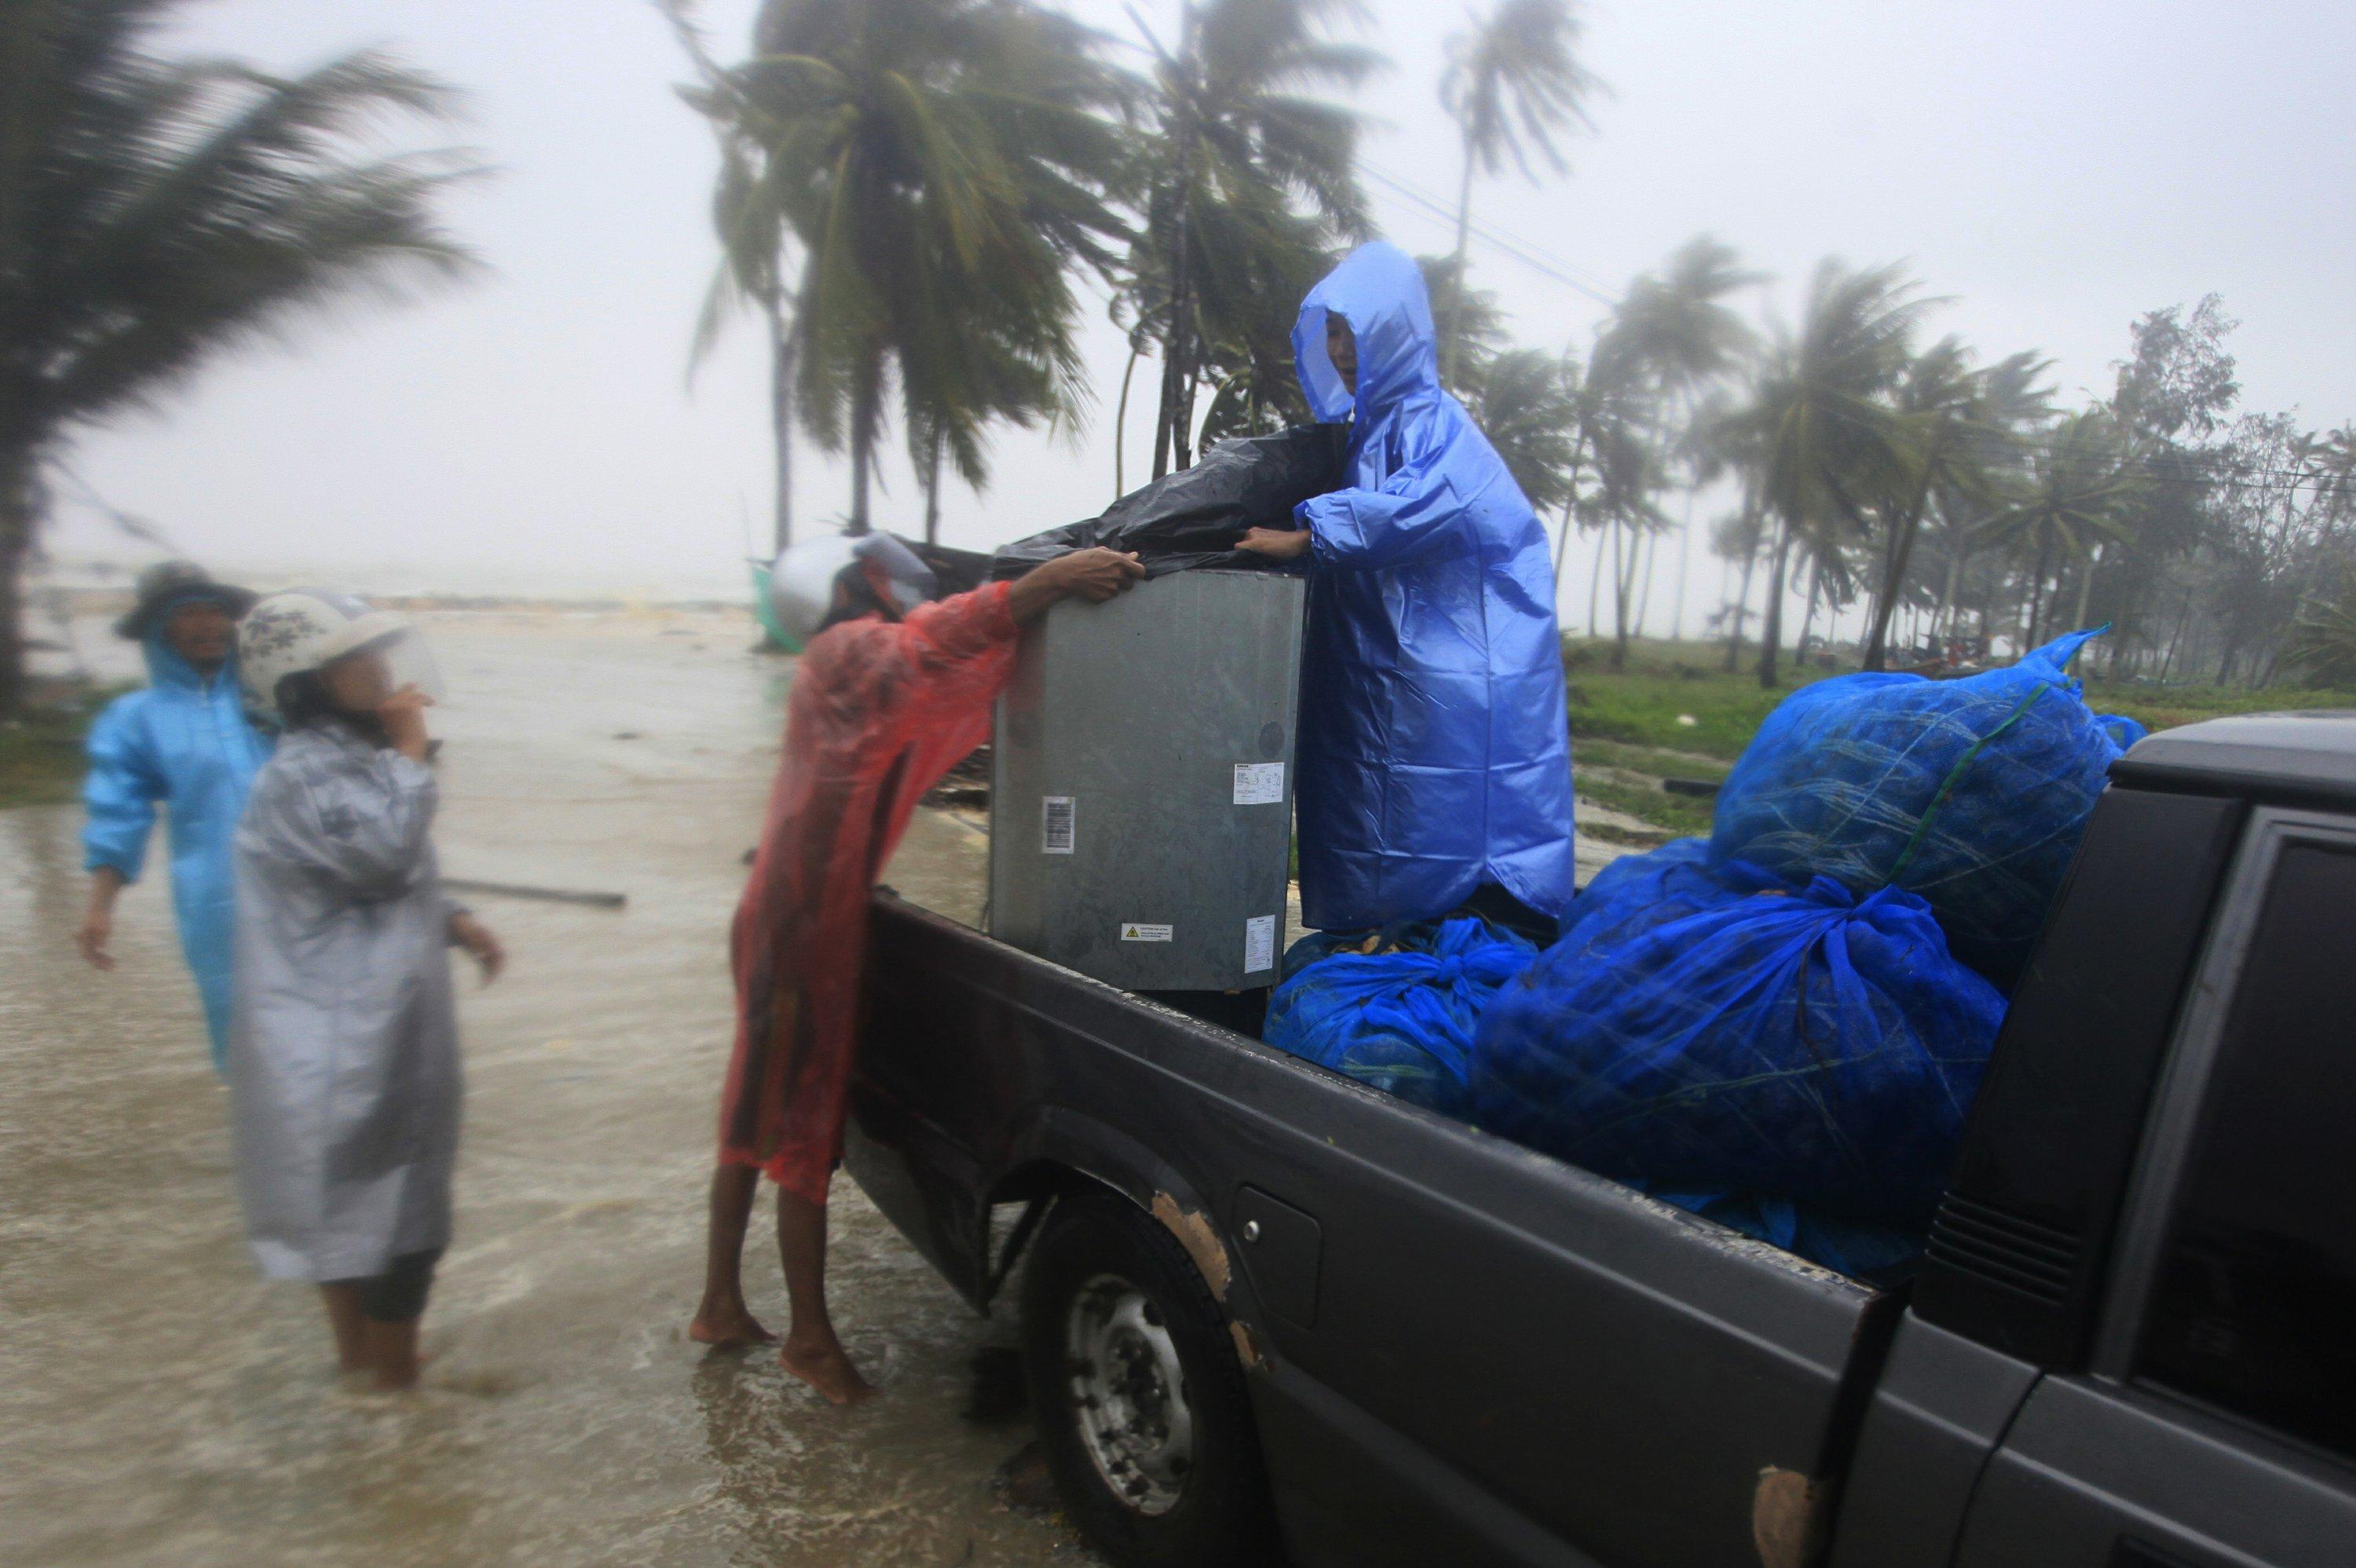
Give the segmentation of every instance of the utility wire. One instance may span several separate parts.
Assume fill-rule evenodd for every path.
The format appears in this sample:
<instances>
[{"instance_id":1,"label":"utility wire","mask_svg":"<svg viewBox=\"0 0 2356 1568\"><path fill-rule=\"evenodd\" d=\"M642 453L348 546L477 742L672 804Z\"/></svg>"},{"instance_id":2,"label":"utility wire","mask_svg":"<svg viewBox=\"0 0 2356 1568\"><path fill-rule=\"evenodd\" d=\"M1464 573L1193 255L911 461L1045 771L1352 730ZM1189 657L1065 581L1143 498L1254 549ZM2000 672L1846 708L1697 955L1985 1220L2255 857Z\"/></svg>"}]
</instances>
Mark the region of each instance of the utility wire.
<instances>
[{"instance_id":1,"label":"utility wire","mask_svg":"<svg viewBox=\"0 0 2356 1568\"><path fill-rule=\"evenodd\" d=\"M2324 493L2346 488L2346 483L2309 468L2271 467L2222 475L2166 471L2152 458L2129 454L2120 461L2121 470L2136 470L2147 482L2201 485L2218 489L2274 488ZM1570 265L1477 216L1467 223L1467 233L1500 253L1610 309L1617 309L1624 301ZM1355 161L1361 174L1426 215L1453 226L1460 213L1440 197L1361 156ZM2037 432L2017 431L1962 421L1975 442L2010 448L2015 454L2050 456L2067 449L2064 443ZM1156 54L1143 43L1108 35L1115 43L1141 54ZM2221 454L2197 450L2186 454L2196 466Z\"/></svg>"},{"instance_id":2,"label":"utility wire","mask_svg":"<svg viewBox=\"0 0 2356 1568\"><path fill-rule=\"evenodd\" d=\"M1622 301L1590 281L1577 275L1566 264L1547 257L1532 246L1503 232L1483 219L1475 219L1468 226L1468 232L1506 256L1609 308L1617 308ZM1395 176L1361 159L1361 171L1373 180L1432 217L1453 225L1458 214L1441 201Z\"/></svg>"}]
</instances>

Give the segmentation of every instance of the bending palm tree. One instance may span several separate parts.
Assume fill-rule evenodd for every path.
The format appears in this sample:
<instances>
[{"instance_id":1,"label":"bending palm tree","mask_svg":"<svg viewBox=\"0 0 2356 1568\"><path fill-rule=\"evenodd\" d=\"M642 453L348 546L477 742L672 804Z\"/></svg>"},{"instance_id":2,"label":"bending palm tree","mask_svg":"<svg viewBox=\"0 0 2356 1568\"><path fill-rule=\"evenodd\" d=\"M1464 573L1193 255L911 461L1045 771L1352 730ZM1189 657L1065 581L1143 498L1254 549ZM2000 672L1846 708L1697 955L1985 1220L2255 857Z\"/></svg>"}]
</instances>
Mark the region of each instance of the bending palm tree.
<instances>
[{"instance_id":1,"label":"bending palm tree","mask_svg":"<svg viewBox=\"0 0 2356 1568\"><path fill-rule=\"evenodd\" d=\"M2026 636L2029 646L2043 641L2046 586L2056 551L2080 560L2090 574L2095 551L2104 540L2125 543L2130 536L2126 520L2139 486L2118 425L2106 409L2097 407L2063 419L2036 460L2028 494L1983 525L1983 536L2023 557L2033 557Z\"/></svg>"},{"instance_id":2,"label":"bending palm tree","mask_svg":"<svg viewBox=\"0 0 2356 1568\"><path fill-rule=\"evenodd\" d=\"M1894 265L1853 272L1829 260L1815 274L1800 333L1777 344L1754 387L1751 404L1731 421L1734 438L1756 455L1761 498L1780 525L1772 546L1759 675L1762 688L1776 685L1786 568L1793 547L1800 543L1839 592L1848 571L1840 536L1866 530L1869 501L1901 485L1917 456L1911 422L1888 399L1907 362L1909 337L1923 305Z\"/></svg>"},{"instance_id":3,"label":"bending palm tree","mask_svg":"<svg viewBox=\"0 0 2356 1568\"><path fill-rule=\"evenodd\" d=\"M1083 399L1070 265L1109 269L1124 229L1105 198L1122 154L1118 129L1103 116L1119 94L1075 24L1015 0L873 0L853 7L811 0L769 0L756 22L755 59L707 76L689 96L740 147L745 168L732 187L723 168L724 221L761 260L748 271L785 277L787 238L798 251L793 368L802 423L824 447L851 453L851 532L870 530L870 490L888 400L896 379L921 470L930 476L943 453L969 484L987 478L983 429L999 418L1021 423L1076 414Z\"/></svg>"},{"instance_id":4,"label":"bending palm tree","mask_svg":"<svg viewBox=\"0 0 2356 1568\"><path fill-rule=\"evenodd\" d=\"M1509 337L1504 315L1494 292L1471 286L1460 261L1430 255L1418 257L1434 321L1452 324L1449 330L1458 348L1446 382L1447 389L1469 402L1480 388L1490 365L1505 348Z\"/></svg>"},{"instance_id":5,"label":"bending palm tree","mask_svg":"<svg viewBox=\"0 0 2356 1568\"><path fill-rule=\"evenodd\" d=\"M770 357L770 419L775 472L771 551L779 554L792 543L796 342L787 294L789 261L776 222L765 214L757 195L763 168L760 146L731 114L712 112L715 102L708 96L689 89L681 95L704 113L718 144L720 169L714 190L712 217L723 256L695 326L690 355L690 377L716 342L730 315L749 302L758 306L767 328ZM711 57L701 31L691 21L685 0L659 4L689 57L708 84L720 80L723 73Z\"/></svg>"},{"instance_id":6,"label":"bending palm tree","mask_svg":"<svg viewBox=\"0 0 2356 1568\"><path fill-rule=\"evenodd\" d=\"M1529 156L1533 151L1558 174L1568 166L1556 137L1571 124L1590 124L1585 104L1601 88L1577 58L1581 26L1570 0L1501 0L1468 30L1451 38L1440 90L1443 105L1459 124L1463 149L1457 237L1451 261L1453 276L1462 279L1467 262L1472 185L1476 169L1494 176L1509 157L1525 175L1534 176ZM1459 323L1453 311L1440 324L1440 371L1444 381L1451 375L1457 352Z\"/></svg>"},{"instance_id":7,"label":"bending palm tree","mask_svg":"<svg viewBox=\"0 0 2356 1568\"><path fill-rule=\"evenodd\" d=\"M1469 401L1473 419L1497 453L1534 510L1542 515L1565 506L1571 499L1577 451L1577 405L1564 380L1558 357L1543 350L1519 349L1505 352L1488 361Z\"/></svg>"},{"instance_id":8,"label":"bending palm tree","mask_svg":"<svg viewBox=\"0 0 2356 1568\"><path fill-rule=\"evenodd\" d=\"M299 316L366 293L393 297L465 272L469 260L436 226L435 200L466 170L448 155L365 156L359 133L390 112L434 117L450 102L446 90L375 52L354 53L295 79L279 79L231 61L165 59L150 48L179 5L175 0L83 0L76 5L12 5L0 14L0 715L22 703L21 580L45 507L44 472L80 430L129 408L151 405L225 351L275 335Z\"/></svg>"},{"instance_id":9,"label":"bending palm tree","mask_svg":"<svg viewBox=\"0 0 2356 1568\"><path fill-rule=\"evenodd\" d=\"M1723 301L1736 290L1757 281L1760 275L1739 268L1733 250L1704 235L1676 251L1663 275L1639 277L1617 310L1599 350L1598 368L1608 379L1615 376L1631 383L1652 459L1649 465L1656 485L1666 485L1673 462L1691 447L1697 399L1706 386L1730 372L1753 347L1752 330ZM1633 630L1629 610L1637 578L1638 549L1630 548L1614 571L1615 640L1610 667L1623 669ZM1671 523L1655 507L1643 509L1655 537Z\"/></svg>"},{"instance_id":10,"label":"bending palm tree","mask_svg":"<svg viewBox=\"0 0 2356 1568\"><path fill-rule=\"evenodd\" d=\"M1894 398L1895 405L1911 423L1915 445L1911 474L1901 493L1886 497L1882 508L1883 558L1861 665L1866 671L1885 669L1889 628L1901 595L1922 517L1934 495L1951 496L1985 490L1987 475L1979 460L1986 444L1973 441L1970 426L1979 403L1979 378L1970 369L1971 352L1956 337L1947 336L1908 364Z\"/></svg>"},{"instance_id":11,"label":"bending palm tree","mask_svg":"<svg viewBox=\"0 0 2356 1568\"><path fill-rule=\"evenodd\" d=\"M2283 661L2319 685L2344 688L2356 688L2356 573L2343 567L2338 573L2330 592L2311 603L2294 624Z\"/></svg>"},{"instance_id":12,"label":"bending palm tree","mask_svg":"<svg viewBox=\"0 0 2356 1568\"><path fill-rule=\"evenodd\" d=\"M1367 208L1354 171L1358 116L1341 105L1302 94L1304 87L1356 85L1383 63L1379 54L1323 37L1322 24L1354 8L1344 0L1189 0L1176 49L1156 48L1131 177L1143 219L1114 309L1130 321L1133 348L1158 340L1163 351L1152 476L1192 463L1194 403L1205 380L1220 389L1238 374L1249 375L1267 397L1288 399L1289 359L1268 346L1288 341L1293 306L1328 262L1333 245L1367 230Z\"/></svg>"},{"instance_id":13,"label":"bending palm tree","mask_svg":"<svg viewBox=\"0 0 2356 1568\"><path fill-rule=\"evenodd\" d=\"M1933 623L1953 635L1963 613L1959 597L1965 562L1981 540L1981 528L2005 500L2008 487L2019 467L2020 444L2052 423L2052 388L2044 381L2052 363L2030 351L2010 355L1976 375L1965 422L1971 452L1970 483L1933 488L1931 500L1940 520L1945 560L1944 581Z\"/></svg>"}]
</instances>

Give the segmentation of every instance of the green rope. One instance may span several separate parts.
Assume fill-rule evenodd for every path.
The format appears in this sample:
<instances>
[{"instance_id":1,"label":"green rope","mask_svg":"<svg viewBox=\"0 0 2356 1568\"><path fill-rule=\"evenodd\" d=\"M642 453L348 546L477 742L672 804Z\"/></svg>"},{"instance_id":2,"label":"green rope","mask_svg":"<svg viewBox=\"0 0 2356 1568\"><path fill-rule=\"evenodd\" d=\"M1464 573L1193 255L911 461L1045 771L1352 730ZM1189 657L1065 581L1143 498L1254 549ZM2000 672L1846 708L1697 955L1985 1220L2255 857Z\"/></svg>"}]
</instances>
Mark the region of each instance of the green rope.
<instances>
[{"instance_id":1,"label":"green rope","mask_svg":"<svg viewBox=\"0 0 2356 1568\"><path fill-rule=\"evenodd\" d=\"M1893 867L1885 885L1896 885L1963 775L1980 752L2020 720L2031 705L2048 691L2055 688L2053 683L2040 682L2001 723L1974 743L1951 768Z\"/></svg>"}]
</instances>

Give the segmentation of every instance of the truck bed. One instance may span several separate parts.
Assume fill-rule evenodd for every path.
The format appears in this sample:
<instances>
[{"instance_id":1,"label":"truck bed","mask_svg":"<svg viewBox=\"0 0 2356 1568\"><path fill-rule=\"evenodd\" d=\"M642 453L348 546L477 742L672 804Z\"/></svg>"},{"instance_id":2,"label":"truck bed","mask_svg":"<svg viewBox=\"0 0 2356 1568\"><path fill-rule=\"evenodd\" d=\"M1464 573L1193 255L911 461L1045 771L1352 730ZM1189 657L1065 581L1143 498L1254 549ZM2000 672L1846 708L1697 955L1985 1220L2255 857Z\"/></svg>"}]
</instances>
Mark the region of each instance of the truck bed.
<instances>
[{"instance_id":1,"label":"truck bed","mask_svg":"<svg viewBox=\"0 0 2356 1568\"><path fill-rule=\"evenodd\" d=\"M870 1008L847 1164L870 1196L969 1300L985 1307L1013 1249L994 1237L993 1212L1091 1183L1119 1189L1171 1227L1224 1303L1246 1368L1288 1539L1306 1561L1758 1564L1769 1536L1804 1531L1827 1503L1812 1478L1837 1476L1899 1303L1895 1297L1577 1168L1408 1104L1224 1028L1088 979L906 904L886 891L874 903Z\"/></svg>"}]
</instances>

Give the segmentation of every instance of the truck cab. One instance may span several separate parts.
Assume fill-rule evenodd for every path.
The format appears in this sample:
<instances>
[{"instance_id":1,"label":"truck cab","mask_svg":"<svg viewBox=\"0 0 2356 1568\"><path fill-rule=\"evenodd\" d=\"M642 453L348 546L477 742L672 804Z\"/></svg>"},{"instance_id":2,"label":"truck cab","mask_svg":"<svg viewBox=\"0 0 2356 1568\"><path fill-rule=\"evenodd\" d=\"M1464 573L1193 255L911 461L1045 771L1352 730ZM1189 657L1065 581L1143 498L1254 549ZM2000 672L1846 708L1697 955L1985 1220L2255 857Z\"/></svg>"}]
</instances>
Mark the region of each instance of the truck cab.
<instances>
[{"instance_id":1,"label":"truck cab","mask_svg":"<svg viewBox=\"0 0 2356 1568\"><path fill-rule=\"evenodd\" d=\"M2334 712L2226 719L2151 736L2118 762L1999 1042L1904 1321L1864 1425L1833 1554L1844 1565L1950 1559L1958 1564L2304 1564L2356 1561L2356 715Z\"/></svg>"},{"instance_id":2,"label":"truck cab","mask_svg":"<svg viewBox=\"0 0 2356 1568\"><path fill-rule=\"evenodd\" d=\"M1102 986L880 894L849 1167L879 1206L978 1307L1020 1266L1034 1403L1064 1495L1085 1531L1118 1563L1423 1563L1973 1565L2318 1564L2356 1562L2356 715L2227 719L2150 737L2118 762L2006 1022L1918 1273L1897 1283L1856 1281L1260 1045L1247 1016L1207 1019Z\"/></svg>"}]
</instances>

